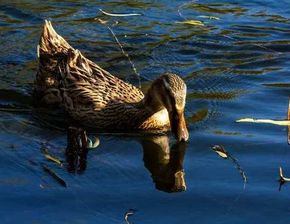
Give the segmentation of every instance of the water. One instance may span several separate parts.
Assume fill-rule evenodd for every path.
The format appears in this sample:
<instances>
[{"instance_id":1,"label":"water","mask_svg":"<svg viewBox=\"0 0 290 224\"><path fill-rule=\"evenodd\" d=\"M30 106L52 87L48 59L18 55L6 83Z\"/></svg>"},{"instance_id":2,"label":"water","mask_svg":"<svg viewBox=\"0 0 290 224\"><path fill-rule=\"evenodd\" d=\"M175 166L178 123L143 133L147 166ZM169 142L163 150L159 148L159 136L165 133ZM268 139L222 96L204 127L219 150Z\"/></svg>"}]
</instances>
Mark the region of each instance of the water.
<instances>
[{"instance_id":1,"label":"water","mask_svg":"<svg viewBox=\"0 0 290 224\"><path fill-rule=\"evenodd\" d=\"M290 185L284 184L279 192L278 167L282 166L286 176L290 174L289 156L290 152L287 142L287 127L268 124L236 123L235 120L247 117L282 120L286 119L288 104L290 56L290 9L288 1L261 0L249 1L174 1L162 0L157 2L145 1L56 1L9 1L1 0L0 5L0 41L1 45L0 60L0 140L0 214L2 223L125 223L124 214L131 209L137 210L127 220L132 223L289 223L289 195ZM101 144L94 150L90 150L83 160L83 168L78 172L68 172L69 165L62 167L44 158L43 147L51 154L65 162L66 158L67 133L49 126L37 118L32 111L32 88L37 67L36 50L43 20L51 19L56 30L67 39L72 46L81 50L89 58L119 77L138 86L138 78L107 27L111 27L140 74L143 89L161 73L167 71L176 72L184 78L188 87L186 114L191 139L187 145L174 145L175 141L170 135L170 151L167 138L153 139L148 137L115 135L98 135ZM235 160L223 159L210 148L214 145L222 145ZM100 9L113 13L140 13L144 16L120 17L111 17L101 14ZM42 168L45 164L67 183L66 189ZM200 20L205 26L196 26L179 23L188 20ZM186 191L174 193L174 186L182 190L186 184ZM245 173L248 183L242 178L241 171ZM107 21L106 25L102 24L95 18Z\"/></svg>"}]
</instances>

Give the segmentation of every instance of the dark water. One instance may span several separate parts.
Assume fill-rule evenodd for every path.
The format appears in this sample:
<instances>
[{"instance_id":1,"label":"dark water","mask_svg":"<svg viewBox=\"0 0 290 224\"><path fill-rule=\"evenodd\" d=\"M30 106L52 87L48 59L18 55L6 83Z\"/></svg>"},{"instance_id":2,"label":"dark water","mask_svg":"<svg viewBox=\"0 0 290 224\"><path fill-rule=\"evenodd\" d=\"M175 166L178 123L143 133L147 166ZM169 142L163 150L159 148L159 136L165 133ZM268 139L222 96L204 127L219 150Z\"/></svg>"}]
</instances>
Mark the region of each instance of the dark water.
<instances>
[{"instance_id":1,"label":"dark water","mask_svg":"<svg viewBox=\"0 0 290 224\"><path fill-rule=\"evenodd\" d=\"M283 120L287 118L289 90L290 50L290 2L285 0L223 1L92 1L25 1L2 1L0 3L0 122L0 211L1 223L125 223L124 214L131 209L137 210L128 219L130 223L285 223L290 221L290 184L284 184L279 192L278 167L282 166L286 175L290 173L290 151L287 141L287 127L268 124L236 123L237 119L249 117L267 119ZM36 49L43 22L47 18L51 19L57 31L67 39L71 45L83 51L85 55L119 77L138 85L138 79L134 73L128 60L121 51L107 26L111 27L141 75L142 86L148 85L148 81L153 80L162 72L171 71L180 74L187 83L188 89L186 112L191 139L187 145L174 145L174 139L170 137L171 151L166 137L146 138L127 136L98 135L101 144L94 150L90 150L80 172L68 172L69 167L67 163L62 167L45 159L43 149L63 161L69 160L65 155L68 133L49 127L32 114L31 93L37 66ZM222 145L234 159L223 159L210 148L214 145ZM100 14L99 8L112 13L141 13L143 16L113 17ZM66 188L42 168L45 164L66 182ZM200 20L205 26L176 23L187 20ZM167 193L175 187L186 185L186 191ZM105 26L94 18L108 21ZM246 174L247 183L241 174Z\"/></svg>"}]
</instances>

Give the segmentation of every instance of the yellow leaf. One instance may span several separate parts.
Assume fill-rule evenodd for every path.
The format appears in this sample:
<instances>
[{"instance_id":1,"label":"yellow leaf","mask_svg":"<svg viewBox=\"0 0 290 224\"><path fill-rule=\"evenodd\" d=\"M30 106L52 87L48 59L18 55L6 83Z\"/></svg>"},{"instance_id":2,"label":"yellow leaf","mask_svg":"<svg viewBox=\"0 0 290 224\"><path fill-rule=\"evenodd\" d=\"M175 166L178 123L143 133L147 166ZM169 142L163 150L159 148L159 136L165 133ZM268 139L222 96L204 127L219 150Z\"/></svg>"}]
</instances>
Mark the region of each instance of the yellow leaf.
<instances>
[{"instance_id":1,"label":"yellow leaf","mask_svg":"<svg viewBox=\"0 0 290 224\"><path fill-rule=\"evenodd\" d=\"M185 20L187 21L175 22L179 24L184 24L198 26L204 26L204 23L198 20Z\"/></svg>"}]
</instances>

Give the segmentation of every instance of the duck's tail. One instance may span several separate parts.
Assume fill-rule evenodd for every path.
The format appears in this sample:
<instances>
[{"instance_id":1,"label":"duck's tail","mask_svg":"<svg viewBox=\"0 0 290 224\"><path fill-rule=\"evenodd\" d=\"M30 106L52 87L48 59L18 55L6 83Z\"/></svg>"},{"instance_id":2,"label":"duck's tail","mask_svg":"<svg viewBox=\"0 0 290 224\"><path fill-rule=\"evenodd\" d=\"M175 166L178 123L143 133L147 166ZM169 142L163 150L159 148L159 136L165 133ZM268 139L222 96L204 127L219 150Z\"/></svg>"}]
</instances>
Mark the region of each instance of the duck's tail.
<instances>
[{"instance_id":1,"label":"duck's tail","mask_svg":"<svg viewBox=\"0 0 290 224\"><path fill-rule=\"evenodd\" d=\"M66 54L68 50L68 49L72 49L72 48L67 42L64 38L57 34L53 27L52 26L51 22L47 20L46 19L43 27L43 31L39 42L38 49L38 55L41 60L44 57L48 57L57 55L62 54Z\"/></svg>"},{"instance_id":2,"label":"duck's tail","mask_svg":"<svg viewBox=\"0 0 290 224\"><path fill-rule=\"evenodd\" d=\"M59 95L60 68L65 61L67 60L68 52L74 50L67 42L64 38L57 34L52 25L50 21L45 20L41 37L37 48L38 62L38 69L34 85L34 98L37 104L41 101L50 101L45 103L51 104L56 103L60 100L58 96L54 97L55 94ZM43 99L45 96L49 95L49 99ZM46 93L49 92L54 92L53 95Z\"/></svg>"}]
</instances>

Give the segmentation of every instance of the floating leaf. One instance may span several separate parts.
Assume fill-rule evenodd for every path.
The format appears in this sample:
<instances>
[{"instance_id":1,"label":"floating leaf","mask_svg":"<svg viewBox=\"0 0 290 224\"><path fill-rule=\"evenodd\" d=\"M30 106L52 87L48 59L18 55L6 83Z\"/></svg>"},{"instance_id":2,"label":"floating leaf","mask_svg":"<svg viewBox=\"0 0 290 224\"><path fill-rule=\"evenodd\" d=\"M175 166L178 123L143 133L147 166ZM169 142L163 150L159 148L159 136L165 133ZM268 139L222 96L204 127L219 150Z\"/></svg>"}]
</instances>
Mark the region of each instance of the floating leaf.
<instances>
[{"instance_id":1,"label":"floating leaf","mask_svg":"<svg viewBox=\"0 0 290 224\"><path fill-rule=\"evenodd\" d=\"M221 146L217 145L216 145L211 148L221 157L225 159L229 158L228 157L228 154L226 150Z\"/></svg>"},{"instance_id":2,"label":"floating leaf","mask_svg":"<svg viewBox=\"0 0 290 224\"><path fill-rule=\"evenodd\" d=\"M242 119L236 120L236 122L244 122L259 123L263 123L272 124L284 126L289 126L290 124L290 120L279 120L263 119L258 119L248 118L244 118Z\"/></svg>"},{"instance_id":3,"label":"floating leaf","mask_svg":"<svg viewBox=\"0 0 290 224\"><path fill-rule=\"evenodd\" d=\"M187 21L175 22L179 24L184 24L198 26L204 26L204 23L198 20L185 20Z\"/></svg>"},{"instance_id":4,"label":"floating leaf","mask_svg":"<svg viewBox=\"0 0 290 224\"><path fill-rule=\"evenodd\" d=\"M229 159L230 160L234 163L236 168L239 172L243 180L244 184L244 188L245 188L247 181L247 177L245 171L243 169L240 165L237 159L236 159L232 156L225 150L223 146L216 145L211 148L221 157L225 159Z\"/></svg>"}]
</instances>

